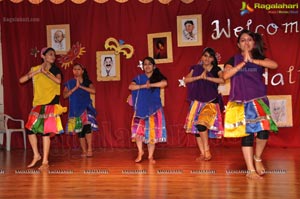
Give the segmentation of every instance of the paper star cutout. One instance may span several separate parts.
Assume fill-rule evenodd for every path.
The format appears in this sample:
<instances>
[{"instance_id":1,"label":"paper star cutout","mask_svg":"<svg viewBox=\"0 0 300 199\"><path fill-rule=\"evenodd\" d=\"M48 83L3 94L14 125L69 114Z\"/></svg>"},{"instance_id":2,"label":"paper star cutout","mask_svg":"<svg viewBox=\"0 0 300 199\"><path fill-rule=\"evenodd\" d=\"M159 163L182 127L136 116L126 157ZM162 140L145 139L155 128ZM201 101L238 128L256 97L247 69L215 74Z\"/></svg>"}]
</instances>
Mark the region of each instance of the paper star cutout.
<instances>
[{"instance_id":1,"label":"paper star cutout","mask_svg":"<svg viewBox=\"0 0 300 199\"><path fill-rule=\"evenodd\" d=\"M183 76L183 78L178 80L179 82L179 87L186 87L186 85L184 81L185 78Z\"/></svg>"},{"instance_id":2,"label":"paper star cutout","mask_svg":"<svg viewBox=\"0 0 300 199\"><path fill-rule=\"evenodd\" d=\"M33 48L29 51L31 51L30 54L34 56L36 58L39 52L40 52L37 48L37 47Z\"/></svg>"},{"instance_id":3,"label":"paper star cutout","mask_svg":"<svg viewBox=\"0 0 300 199\"><path fill-rule=\"evenodd\" d=\"M140 59L139 62L139 63L137 67L141 68L142 71L143 69L143 63Z\"/></svg>"}]
</instances>

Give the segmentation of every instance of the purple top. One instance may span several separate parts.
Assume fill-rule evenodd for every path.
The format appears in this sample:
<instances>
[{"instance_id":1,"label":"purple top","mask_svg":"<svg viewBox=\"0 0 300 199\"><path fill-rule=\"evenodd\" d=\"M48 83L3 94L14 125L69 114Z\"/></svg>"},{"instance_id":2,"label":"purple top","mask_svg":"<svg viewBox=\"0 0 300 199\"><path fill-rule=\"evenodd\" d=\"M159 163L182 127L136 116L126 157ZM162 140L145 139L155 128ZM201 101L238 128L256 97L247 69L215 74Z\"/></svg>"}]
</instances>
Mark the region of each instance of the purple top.
<instances>
[{"instance_id":1,"label":"purple top","mask_svg":"<svg viewBox=\"0 0 300 199\"><path fill-rule=\"evenodd\" d=\"M188 100L191 101L196 100L200 102L209 102L217 98L218 96L218 84L213 82L201 79L190 83L187 85L188 91ZM190 71L193 70L192 78L193 77L198 76L202 74L204 70L202 63L197 65L191 66ZM221 69L214 65L210 72L207 73L207 77L218 77L218 73Z\"/></svg>"},{"instance_id":2,"label":"purple top","mask_svg":"<svg viewBox=\"0 0 300 199\"><path fill-rule=\"evenodd\" d=\"M266 85L263 83L262 76L264 72L264 67L262 67L253 63L248 62L244 67L233 76L231 78L231 86L229 98L230 101L248 101L266 96ZM239 63L243 61L243 56L240 54L234 56L234 67Z\"/></svg>"}]
</instances>

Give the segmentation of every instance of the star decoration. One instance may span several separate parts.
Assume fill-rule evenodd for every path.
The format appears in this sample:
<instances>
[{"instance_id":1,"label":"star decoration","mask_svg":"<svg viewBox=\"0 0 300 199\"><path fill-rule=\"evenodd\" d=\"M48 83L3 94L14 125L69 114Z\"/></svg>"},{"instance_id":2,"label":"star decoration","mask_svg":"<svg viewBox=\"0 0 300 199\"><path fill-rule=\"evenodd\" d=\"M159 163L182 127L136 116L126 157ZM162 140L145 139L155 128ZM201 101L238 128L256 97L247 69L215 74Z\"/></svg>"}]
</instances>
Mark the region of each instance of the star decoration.
<instances>
[{"instance_id":1,"label":"star decoration","mask_svg":"<svg viewBox=\"0 0 300 199\"><path fill-rule=\"evenodd\" d=\"M140 59L139 62L139 63L137 67L141 68L142 71L143 69L143 63Z\"/></svg>"},{"instance_id":2,"label":"star decoration","mask_svg":"<svg viewBox=\"0 0 300 199\"><path fill-rule=\"evenodd\" d=\"M183 76L183 78L178 80L179 82L179 87L186 87L186 85L184 81L185 78Z\"/></svg>"},{"instance_id":3,"label":"star decoration","mask_svg":"<svg viewBox=\"0 0 300 199\"><path fill-rule=\"evenodd\" d=\"M39 52L40 52L37 48L36 46L34 49L33 47L30 51L30 54L34 56L36 58Z\"/></svg>"},{"instance_id":4,"label":"star decoration","mask_svg":"<svg viewBox=\"0 0 300 199\"><path fill-rule=\"evenodd\" d=\"M219 64L221 61L221 54L217 52L216 53L216 57Z\"/></svg>"}]
</instances>

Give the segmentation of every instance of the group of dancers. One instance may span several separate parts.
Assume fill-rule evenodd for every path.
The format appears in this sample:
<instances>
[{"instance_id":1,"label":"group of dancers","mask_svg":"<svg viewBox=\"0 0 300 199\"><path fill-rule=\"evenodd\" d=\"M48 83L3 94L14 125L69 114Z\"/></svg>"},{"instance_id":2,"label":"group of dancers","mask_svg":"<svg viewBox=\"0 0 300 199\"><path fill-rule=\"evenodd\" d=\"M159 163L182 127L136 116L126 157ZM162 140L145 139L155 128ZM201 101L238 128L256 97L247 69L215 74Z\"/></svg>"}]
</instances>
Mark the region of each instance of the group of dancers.
<instances>
[{"instance_id":1,"label":"group of dancers","mask_svg":"<svg viewBox=\"0 0 300 199\"><path fill-rule=\"evenodd\" d=\"M274 61L264 56L264 45L261 35L244 29L238 36L237 45L240 51L226 62L222 71L218 65L215 50L211 48L205 48L202 53L200 62L190 67L189 72L183 80L188 89L187 98L191 103L186 118L184 127L187 133L191 133L195 135L200 152L198 160L209 161L212 157L209 146L209 138L234 137L241 137L242 150L247 169L246 177L259 180L265 171L262 161L262 157L270 132L277 132L278 130L270 115L269 105L267 97L266 86L262 80L262 76L265 68L276 69L279 65ZM82 156L87 157L93 156L92 149L92 132L97 130L96 112L89 94L95 94L96 90L91 81L84 66L78 63L73 65L73 78L64 84L63 98L69 98L69 110L59 104L61 77L61 71L55 64L55 50L51 48L43 48L41 52L42 64L32 67L28 73L19 79L20 84L32 79L34 90L33 108L29 114L28 120L25 126L33 152L33 160L27 167L34 167L42 158L42 164L39 169L48 169L49 165L48 159L50 147L50 134L60 134L63 130L60 118L61 113L68 111L68 121L66 131L72 133L77 132L82 150ZM131 126L132 138L136 143L138 154L135 160L136 164L143 161L144 152L143 143L147 144L149 163L155 164L154 154L156 142L167 142L167 134L165 118L160 96L160 89L167 86L167 79L156 66L155 61L152 57L145 57L143 61L143 73L135 77L128 87L132 94L132 104L134 111ZM222 97L218 92L218 85L224 82L230 78L231 85L229 99L226 108L224 121L222 117L223 107ZM43 138L43 157L39 154L36 134L41 134ZM256 142L254 150L254 142Z\"/></svg>"}]
</instances>

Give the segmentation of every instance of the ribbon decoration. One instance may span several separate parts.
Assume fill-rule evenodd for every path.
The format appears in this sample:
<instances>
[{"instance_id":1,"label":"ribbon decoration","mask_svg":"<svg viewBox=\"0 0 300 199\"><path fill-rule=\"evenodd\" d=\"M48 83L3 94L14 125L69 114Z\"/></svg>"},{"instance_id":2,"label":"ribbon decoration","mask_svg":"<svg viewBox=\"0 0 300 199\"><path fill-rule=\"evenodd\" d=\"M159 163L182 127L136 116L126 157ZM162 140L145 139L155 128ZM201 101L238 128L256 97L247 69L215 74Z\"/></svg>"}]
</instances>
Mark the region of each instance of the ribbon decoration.
<instances>
[{"instance_id":1,"label":"ribbon decoration","mask_svg":"<svg viewBox=\"0 0 300 199\"><path fill-rule=\"evenodd\" d=\"M104 46L106 50L114 50L115 52L115 54L119 54L123 53L126 58L127 59L131 58L134 52L134 49L132 45L127 44L123 44L123 42L118 42L115 38L111 37L105 41L105 45Z\"/></svg>"}]
</instances>

